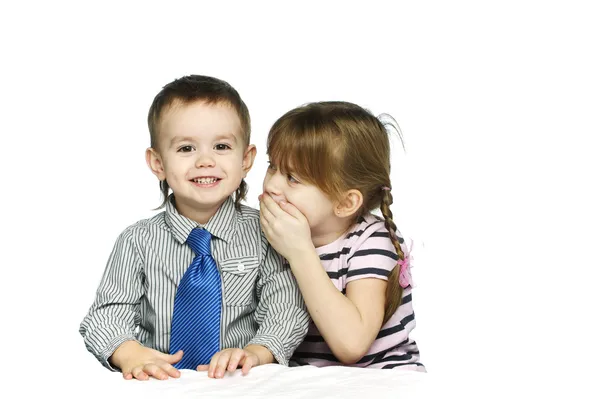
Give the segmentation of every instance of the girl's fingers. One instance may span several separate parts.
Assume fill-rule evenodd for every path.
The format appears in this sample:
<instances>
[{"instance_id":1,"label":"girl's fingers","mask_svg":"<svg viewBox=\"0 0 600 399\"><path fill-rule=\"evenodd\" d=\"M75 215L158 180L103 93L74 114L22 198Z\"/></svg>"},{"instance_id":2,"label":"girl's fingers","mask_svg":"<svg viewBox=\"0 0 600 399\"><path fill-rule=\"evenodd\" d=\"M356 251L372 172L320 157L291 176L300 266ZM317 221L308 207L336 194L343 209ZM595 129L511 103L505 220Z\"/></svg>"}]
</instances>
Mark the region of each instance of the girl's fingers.
<instances>
[{"instance_id":1,"label":"girl's fingers","mask_svg":"<svg viewBox=\"0 0 600 399\"><path fill-rule=\"evenodd\" d=\"M274 219L274 216L267 207L262 200L260 204L260 209L261 219L264 219L267 224L271 224Z\"/></svg>"},{"instance_id":2,"label":"girl's fingers","mask_svg":"<svg viewBox=\"0 0 600 399\"><path fill-rule=\"evenodd\" d=\"M287 213L292 216L296 219L301 220L305 219L304 215L292 204L288 202L284 201L280 201L279 204L280 208Z\"/></svg>"},{"instance_id":3,"label":"girl's fingers","mask_svg":"<svg viewBox=\"0 0 600 399\"><path fill-rule=\"evenodd\" d=\"M277 216L283 212L281 208L277 202L269 195L265 193L262 197L261 204L264 204L264 206L272 215Z\"/></svg>"}]
</instances>

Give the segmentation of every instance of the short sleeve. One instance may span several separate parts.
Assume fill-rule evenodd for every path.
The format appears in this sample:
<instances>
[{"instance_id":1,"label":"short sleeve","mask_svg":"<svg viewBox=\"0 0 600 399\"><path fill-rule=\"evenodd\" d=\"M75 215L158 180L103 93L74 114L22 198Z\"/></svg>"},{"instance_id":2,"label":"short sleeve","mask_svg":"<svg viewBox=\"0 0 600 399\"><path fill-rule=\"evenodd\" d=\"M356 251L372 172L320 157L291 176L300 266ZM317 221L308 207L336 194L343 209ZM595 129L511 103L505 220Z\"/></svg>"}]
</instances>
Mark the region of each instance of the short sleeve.
<instances>
[{"instance_id":1,"label":"short sleeve","mask_svg":"<svg viewBox=\"0 0 600 399\"><path fill-rule=\"evenodd\" d=\"M346 284L352 281L367 278L377 278L387 281L389 275L397 263L398 256L383 222L378 222L368 227L361 235L353 247L353 250L348 259L348 268Z\"/></svg>"}]
</instances>

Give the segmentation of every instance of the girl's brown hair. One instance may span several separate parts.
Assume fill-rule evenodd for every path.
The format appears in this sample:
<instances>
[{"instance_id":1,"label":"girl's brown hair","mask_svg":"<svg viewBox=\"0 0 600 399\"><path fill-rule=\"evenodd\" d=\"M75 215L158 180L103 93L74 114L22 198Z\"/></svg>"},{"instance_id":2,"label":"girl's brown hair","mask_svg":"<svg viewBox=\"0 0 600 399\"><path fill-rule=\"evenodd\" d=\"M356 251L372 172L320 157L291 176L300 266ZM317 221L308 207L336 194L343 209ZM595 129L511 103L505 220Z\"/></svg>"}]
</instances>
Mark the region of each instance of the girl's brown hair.
<instances>
[{"instance_id":1,"label":"girl's brown hair","mask_svg":"<svg viewBox=\"0 0 600 399\"><path fill-rule=\"evenodd\" d=\"M359 190L363 197L363 205L356 215L357 220L363 215L377 208L381 210L386 228L393 244L398 258L404 260L404 253L401 247L403 240L396 235L397 230L390 207L393 202L390 177L390 144L388 132L384 123L367 110L355 104L344 102L315 102L293 109L278 119L270 130L267 141L267 152L272 162L280 168L282 173L293 172L294 176L319 188L333 200L340 200L344 192L350 189ZM388 277L384 319L384 325L401 304L403 291L399 283L399 268L397 264Z\"/></svg>"},{"instance_id":2,"label":"girl's brown hair","mask_svg":"<svg viewBox=\"0 0 600 399\"><path fill-rule=\"evenodd\" d=\"M160 119L166 110L178 102L184 104L189 104L196 101L202 101L208 104L227 104L235 110L239 117L242 129L242 134L245 146L249 145L250 141L251 125L249 111L239 94L229 83L213 77L198 75L189 75L175 80L164 86L160 92L155 96L148 113L148 125L152 148L157 149ZM239 208L241 200L245 199L248 189L246 182L243 179L235 193L235 206ZM168 201L169 185L165 179L159 182L161 191L163 195L163 202L157 209L164 207Z\"/></svg>"}]
</instances>

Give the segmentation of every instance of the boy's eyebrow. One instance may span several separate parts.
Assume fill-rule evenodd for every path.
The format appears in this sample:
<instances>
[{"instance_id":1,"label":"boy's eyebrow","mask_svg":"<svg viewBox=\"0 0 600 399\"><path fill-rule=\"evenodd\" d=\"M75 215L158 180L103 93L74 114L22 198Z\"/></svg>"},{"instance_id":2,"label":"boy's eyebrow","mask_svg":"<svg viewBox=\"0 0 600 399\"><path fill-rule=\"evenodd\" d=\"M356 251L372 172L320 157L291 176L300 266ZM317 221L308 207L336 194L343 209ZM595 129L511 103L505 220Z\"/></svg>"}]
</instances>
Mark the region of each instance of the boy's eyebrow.
<instances>
[{"instance_id":1,"label":"boy's eyebrow","mask_svg":"<svg viewBox=\"0 0 600 399\"><path fill-rule=\"evenodd\" d=\"M237 137L235 134L229 133L225 133L223 134L217 135L216 139L218 140L223 139L229 139L234 141L234 143L237 143Z\"/></svg>"},{"instance_id":2,"label":"boy's eyebrow","mask_svg":"<svg viewBox=\"0 0 600 399\"><path fill-rule=\"evenodd\" d=\"M170 142L170 146L172 146L177 143L179 142L188 141L194 141L194 138L187 136L176 136L172 138Z\"/></svg>"},{"instance_id":3,"label":"boy's eyebrow","mask_svg":"<svg viewBox=\"0 0 600 399\"><path fill-rule=\"evenodd\" d=\"M198 139L197 138L189 136L176 136L172 138L170 142L170 146L172 146L179 142L188 141L194 142ZM224 134L220 134L215 137L216 141L217 140L227 139L232 140L237 144L237 138L235 134L225 133Z\"/></svg>"}]
</instances>

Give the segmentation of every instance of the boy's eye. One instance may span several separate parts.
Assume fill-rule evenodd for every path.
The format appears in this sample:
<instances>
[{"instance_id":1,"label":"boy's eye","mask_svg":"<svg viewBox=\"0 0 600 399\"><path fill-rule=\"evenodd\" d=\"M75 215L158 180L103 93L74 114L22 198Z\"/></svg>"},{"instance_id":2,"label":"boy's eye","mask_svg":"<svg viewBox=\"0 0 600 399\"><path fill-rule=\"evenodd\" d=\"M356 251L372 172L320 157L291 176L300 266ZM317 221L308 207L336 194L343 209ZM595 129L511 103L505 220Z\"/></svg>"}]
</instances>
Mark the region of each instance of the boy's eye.
<instances>
[{"instance_id":1,"label":"boy's eye","mask_svg":"<svg viewBox=\"0 0 600 399\"><path fill-rule=\"evenodd\" d=\"M178 150L178 152L190 152L194 150L193 146L189 145L187 145L180 147Z\"/></svg>"},{"instance_id":2,"label":"boy's eye","mask_svg":"<svg viewBox=\"0 0 600 399\"><path fill-rule=\"evenodd\" d=\"M231 149L231 148L232 147L227 144L216 144L215 147L215 149L221 151Z\"/></svg>"}]
</instances>

